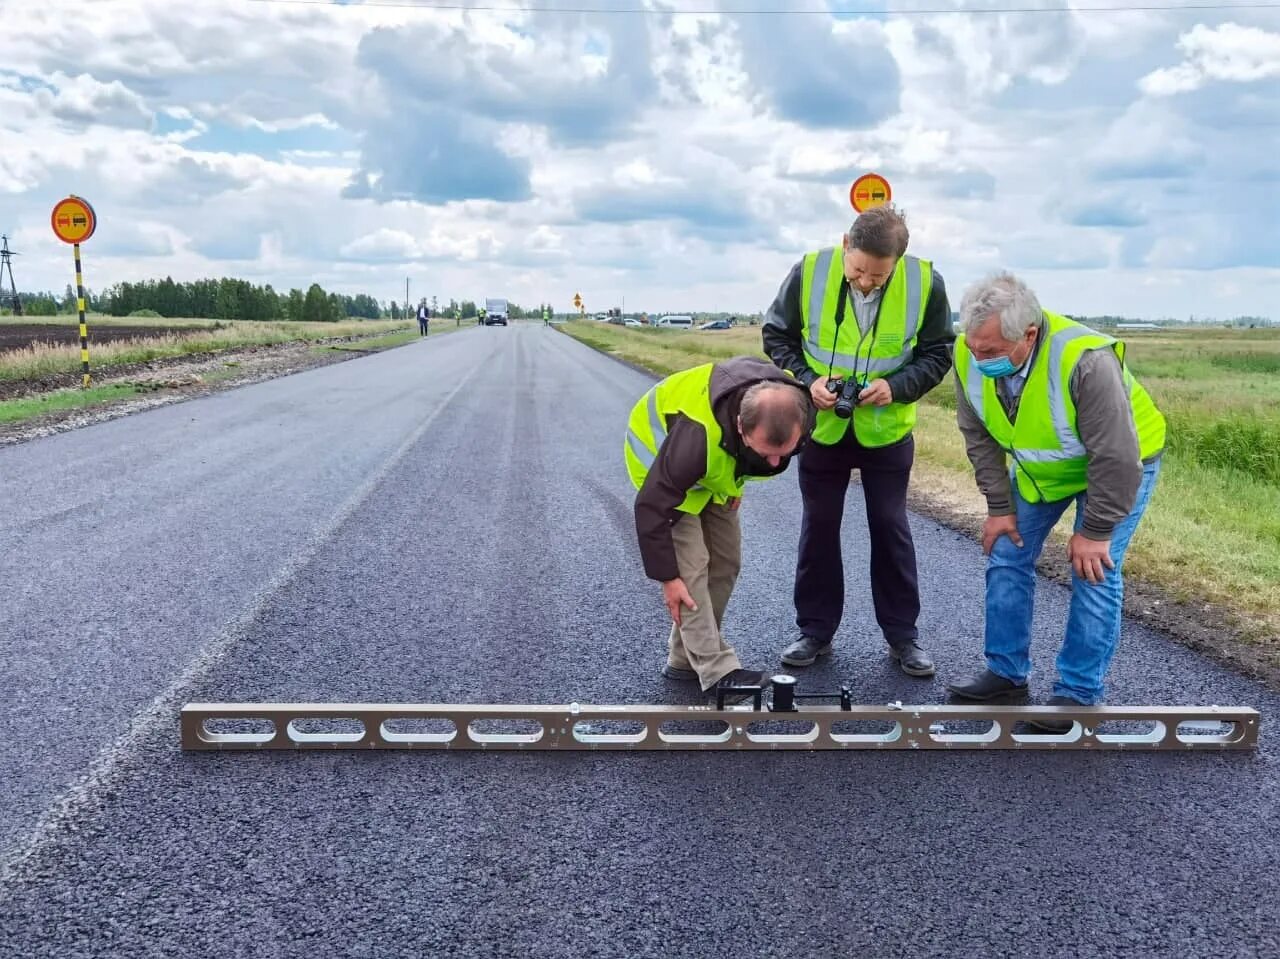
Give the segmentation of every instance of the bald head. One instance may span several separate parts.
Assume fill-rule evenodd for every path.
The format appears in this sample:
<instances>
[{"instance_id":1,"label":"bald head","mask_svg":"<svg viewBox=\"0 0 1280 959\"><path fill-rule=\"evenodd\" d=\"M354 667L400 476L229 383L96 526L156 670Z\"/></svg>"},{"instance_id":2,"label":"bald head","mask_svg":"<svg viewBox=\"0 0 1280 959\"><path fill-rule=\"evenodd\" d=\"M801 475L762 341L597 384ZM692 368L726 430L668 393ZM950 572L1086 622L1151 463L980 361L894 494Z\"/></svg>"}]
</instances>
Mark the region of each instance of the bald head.
<instances>
[{"instance_id":1,"label":"bald head","mask_svg":"<svg viewBox=\"0 0 1280 959\"><path fill-rule=\"evenodd\" d=\"M768 459L775 460L791 454L800 443L809 420L810 402L807 392L783 381L763 381L750 386L742 397L739 410L739 429L749 447Z\"/></svg>"}]
</instances>

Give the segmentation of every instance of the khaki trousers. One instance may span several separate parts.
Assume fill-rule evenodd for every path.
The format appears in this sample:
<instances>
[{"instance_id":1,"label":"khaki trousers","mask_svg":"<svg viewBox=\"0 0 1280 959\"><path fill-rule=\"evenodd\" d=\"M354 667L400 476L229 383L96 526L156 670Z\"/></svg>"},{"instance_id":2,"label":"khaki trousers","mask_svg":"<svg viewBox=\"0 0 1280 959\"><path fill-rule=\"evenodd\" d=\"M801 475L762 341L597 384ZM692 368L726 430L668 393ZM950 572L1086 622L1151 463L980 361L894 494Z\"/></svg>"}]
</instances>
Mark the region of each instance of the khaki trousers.
<instances>
[{"instance_id":1,"label":"khaki trousers","mask_svg":"<svg viewBox=\"0 0 1280 959\"><path fill-rule=\"evenodd\" d=\"M724 612L741 568L741 534L738 510L711 503L699 515L683 514L671 528L680 575L697 607L696 611L681 607L682 626L670 629L668 662L672 667L696 671L703 691L713 687L719 679L741 666L737 652L724 642L720 629Z\"/></svg>"}]
</instances>

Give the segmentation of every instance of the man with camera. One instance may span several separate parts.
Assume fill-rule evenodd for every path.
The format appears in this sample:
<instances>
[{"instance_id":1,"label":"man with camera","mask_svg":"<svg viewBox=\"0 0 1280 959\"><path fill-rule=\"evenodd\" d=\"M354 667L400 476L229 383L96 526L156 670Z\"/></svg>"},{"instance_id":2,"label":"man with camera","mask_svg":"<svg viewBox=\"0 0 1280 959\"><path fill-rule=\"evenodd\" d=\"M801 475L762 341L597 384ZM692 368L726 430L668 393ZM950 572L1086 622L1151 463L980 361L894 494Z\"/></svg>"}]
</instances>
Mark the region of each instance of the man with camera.
<instances>
[{"instance_id":1,"label":"man with camera","mask_svg":"<svg viewBox=\"0 0 1280 959\"><path fill-rule=\"evenodd\" d=\"M738 511L746 480L766 478L783 472L812 427L814 418L808 392L799 382L761 358L742 356L672 374L654 386L633 407L623 450L628 472L638 492L633 512L645 574L662 584L663 599L673 621L663 675L671 679L699 681L701 688L761 686L764 673L743 669L736 651L725 642L719 628L741 565L741 536ZM727 692L726 701L740 700L743 692Z\"/></svg>"},{"instance_id":2,"label":"man with camera","mask_svg":"<svg viewBox=\"0 0 1280 959\"><path fill-rule=\"evenodd\" d=\"M860 471L870 539L870 580L876 618L892 657L909 676L933 676L935 665L920 644L916 622L920 607L915 551L906 511L906 495L914 453L913 429L918 400L941 382L950 367L954 334L943 280L928 261L906 255L909 235L904 218L890 206L882 206L860 213L840 246L809 253L790 270L766 316L763 328L764 352L808 387L818 411L813 435L799 459L799 481L803 505L794 598L800 637L782 652L783 663L802 667L831 652L844 607L841 522L852 469Z\"/></svg>"}]
</instances>

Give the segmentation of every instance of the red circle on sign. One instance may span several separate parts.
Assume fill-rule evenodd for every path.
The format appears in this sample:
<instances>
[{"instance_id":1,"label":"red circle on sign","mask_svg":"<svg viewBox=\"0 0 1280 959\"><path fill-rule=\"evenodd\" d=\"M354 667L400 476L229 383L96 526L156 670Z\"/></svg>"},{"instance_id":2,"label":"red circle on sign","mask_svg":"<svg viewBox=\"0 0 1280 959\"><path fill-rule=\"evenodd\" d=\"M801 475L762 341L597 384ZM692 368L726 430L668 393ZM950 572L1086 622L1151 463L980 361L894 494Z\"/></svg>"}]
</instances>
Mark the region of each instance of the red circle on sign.
<instances>
[{"instance_id":1,"label":"red circle on sign","mask_svg":"<svg viewBox=\"0 0 1280 959\"><path fill-rule=\"evenodd\" d=\"M96 229L96 214L88 201L73 195L58 202L53 209L51 216L51 225L56 236L65 243L76 244L83 242L91 237Z\"/></svg>"},{"instance_id":2,"label":"red circle on sign","mask_svg":"<svg viewBox=\"0 0 1280 959\"><path fill-rule=\"evenodd\" d=\"M860 213L873 208L887 204L892 198L891 188L887 180L883 177L874 173L869 173L861 176L854 182L850 190L850 201L855 211Z\"/></svg>"}]
</instances>

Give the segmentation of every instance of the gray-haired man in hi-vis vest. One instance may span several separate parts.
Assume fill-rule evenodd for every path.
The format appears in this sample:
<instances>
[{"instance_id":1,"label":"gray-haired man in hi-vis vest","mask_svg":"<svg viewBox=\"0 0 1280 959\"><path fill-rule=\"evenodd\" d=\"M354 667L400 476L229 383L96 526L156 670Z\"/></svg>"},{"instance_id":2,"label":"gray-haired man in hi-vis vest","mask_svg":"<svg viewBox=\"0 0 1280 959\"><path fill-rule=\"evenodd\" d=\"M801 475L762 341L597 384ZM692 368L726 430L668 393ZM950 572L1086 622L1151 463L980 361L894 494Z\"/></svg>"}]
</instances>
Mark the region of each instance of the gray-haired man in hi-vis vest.
<instances>
[{"instance_id":1,"label":"gray-haired man in hi-vis vest","mask_svg":"<svg viewBox=\"0 0 1280 959\"><path fill-rule=\"evenodd\" d=\"M763 359L743 356L673 374L652 387L633 407L623 451L631 481L636 488L635 523L646 576L662 583L664 602L673 620L664 675L677 680L697 680L704 691L712 691L716 685L751 686L763 684L763 673L742 669L737 653L721 636L722 619L741 565L741 537L738 509L746 481L783 473L813 424L807 389ZM729 702L742 696L730 693Z\"/></svg>"},{"instance_id":2,"label":"gray-haired man in hi-vis vest","mask_svg":"<svg viewBox=\"0 0 1280 959\"><path fill-rule=\"evenodd\" d=\"M1156 484L1166 435L1165 421L1149 395L1124 364L1124 343L1042 308L1034 294L1013 275L997 274L967 290L961 305L962 335L955 348L957 419L978 484L989 504L981 542L987 555L985 638L986 670L968 682L948 685L953 697L973 702L1026 700L1037 559L1049 533L1073 501L1076 505L1074 530L1066 551L1072 567L1072 597L1050 705L1096 705L1103 700L1104 678L1119 639L1123 596L1122 560ZM1031 723L1049 733L1068 733L1073 722L1046 718Z\"/></svg>"}]
</instances>

